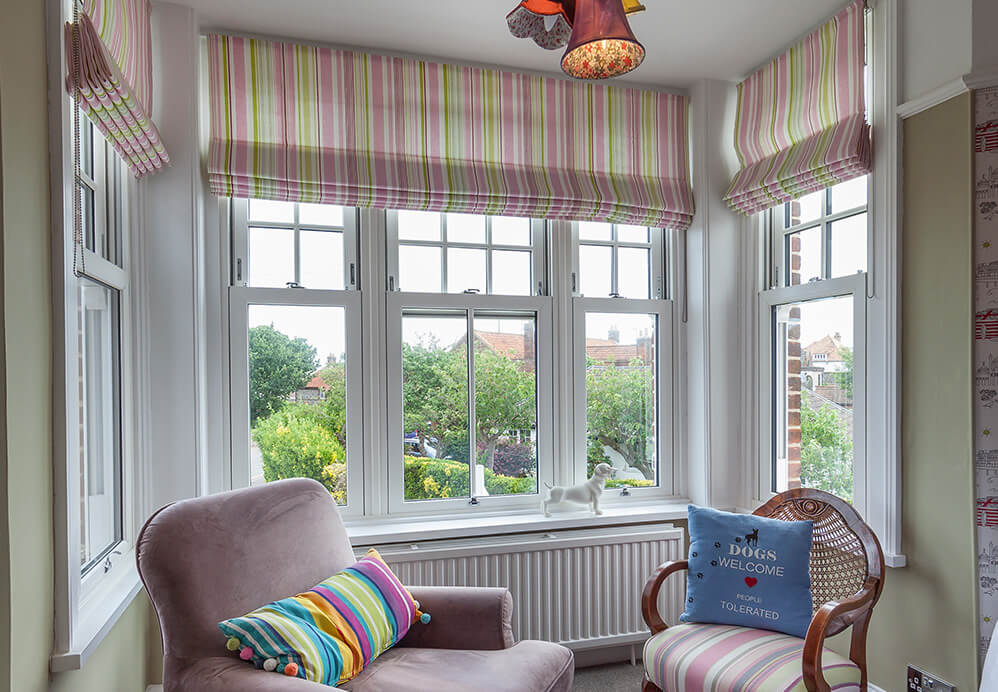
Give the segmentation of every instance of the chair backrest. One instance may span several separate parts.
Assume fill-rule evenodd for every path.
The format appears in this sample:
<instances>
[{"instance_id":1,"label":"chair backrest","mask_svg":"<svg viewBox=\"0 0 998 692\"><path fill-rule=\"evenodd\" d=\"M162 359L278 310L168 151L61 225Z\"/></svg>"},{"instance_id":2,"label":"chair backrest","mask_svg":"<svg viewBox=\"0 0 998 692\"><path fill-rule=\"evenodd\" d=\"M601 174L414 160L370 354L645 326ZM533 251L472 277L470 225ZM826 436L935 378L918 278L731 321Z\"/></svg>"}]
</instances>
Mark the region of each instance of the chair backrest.
<instances>
[{"instance_id":1,"label":"chair backrest","mask_svg":"<svg viewBox=\"0 0 998 692\"><path fill-rule=\"evenodd\" d=\"M767 503L755 510L755 515L788 521L809 520L813 521L813 537L810 564L811 587L815 610L832 600L841 600L855 595L862 587L868 577L873 576L878 579L876 600L882 593L885 565L882 549L874 533L850 504L834 495L817 489L800 488L786 491L775 496ZM853 622L846 617L828 635L837 633Z\"/></svg>"},{"instance_id":2,"label":"chair backrest","mask_svg":"<svg viewBox=\"0 0 998 692\"><path fill-rule=\"evenodd\" d=\"M329 492L315 480L295 479L183 501L162 508L147 521L137 540L138 569L160 620L167 677L180 662L226 654L224 638L216 625L220 620L240 616L269 602L305 591L355 561L346 532Z\"/></svg>"}]
</instances>

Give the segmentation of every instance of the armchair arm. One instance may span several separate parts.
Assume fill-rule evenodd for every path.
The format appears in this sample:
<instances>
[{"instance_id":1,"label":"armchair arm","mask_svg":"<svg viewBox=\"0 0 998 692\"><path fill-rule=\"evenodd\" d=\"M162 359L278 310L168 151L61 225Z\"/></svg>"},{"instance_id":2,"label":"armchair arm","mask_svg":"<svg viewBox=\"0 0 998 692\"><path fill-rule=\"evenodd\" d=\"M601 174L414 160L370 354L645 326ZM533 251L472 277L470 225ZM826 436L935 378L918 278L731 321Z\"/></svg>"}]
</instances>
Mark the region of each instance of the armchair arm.
<instances>
[{"instance_id":1,"label":"armchair arm","mask_svg":"<svg viewBox=\"0 0 998 692\"><path fill-rule=\"evenodd\" d=\"M823 676L821 658L825 638L828 631L842 616L855 611L871 610L877 598L879 579L871 576L867 578L863 586L857 594L841 601L831 601L822 606L814 615L806 633L802 663L805 686L809 692L827 692L831 689Z\"/></svg>"},{"instance_id":2,"label":"armchair arm","mask_svg":"<svg viewBox=\"0 0 998 692\"><path fill-rule=\"evenodd\" d=\"M688 561L684 560L666 562L652 574L647 581L642 594L642 616L654 635L668 628L668 626L661 618L657 607L659 591L663 582L672 573L688 569Z\"/></svg>"},{"instance_id":3,"label":"armchair arm","mask_svg":"<svg viewBox=\"0 0 998 692\"><path fill-rule=\"evenodd\" d=\"M420 604L420 610L431 614L431 622L427 625L415 623L398 646L421 648L483 650L498 650L512 647L514 643L511 626L513 602L511 594L504 588L456 587L410 587L409 591Z\"/></svg>"},{"instance_id":4,"label":"armchair arm","mask_svg":"<svg viewBox=\"0 0 998 692\"><path fill-rule=\"evenodd\" d=\"M299 678L273 673L264 673L253 666L232 656L201 658L178 671L175 675L164 675L164 692L230 692L235 689L241 692L313 692L328 691L330 687Z\"/></svg>"}]
</instances>

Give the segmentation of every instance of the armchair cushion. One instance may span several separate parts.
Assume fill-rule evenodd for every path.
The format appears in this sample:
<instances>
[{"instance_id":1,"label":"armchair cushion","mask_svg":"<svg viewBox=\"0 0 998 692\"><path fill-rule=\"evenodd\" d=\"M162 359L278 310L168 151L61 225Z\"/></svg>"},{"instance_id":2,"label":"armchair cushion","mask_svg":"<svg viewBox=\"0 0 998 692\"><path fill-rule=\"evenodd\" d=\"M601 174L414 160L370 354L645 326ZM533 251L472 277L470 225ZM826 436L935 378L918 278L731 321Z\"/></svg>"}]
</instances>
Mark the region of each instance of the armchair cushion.
<instances>
[{"instance_id":1,"label":"armchair cushion","mask_svg":"<svg viewBox=\"0 0 998 692\"><path fill-rule=\"evenodd\" d=\"M802 673L803 639L765 630L723 625L699 624L683 624L668 628L650 638L645 645L643 658L646 677L664 692L805 692L806 688ZM861 670L853 662L828 649L824 649L820 658L824 676L832 690L858 692L861 688Z\"/></svg>"},{"instance_id":2,"label":"armchair cushion","mask_svg":"<svg viewBox=\"0 0 998 692\"><path fill-rule=\"evenodd\" d=\"M252 660L258 667L315 682L333 685L352 679L376 658L404 637L417 616L429 623L429 616L419 612L412 596L372 548L365 557L305 592L267 604L244 616L221 621L218 626L228 638L228 649L239 653L243 660Z\"/></svg>"},{"instance_id":3,"label":"armchair cushion","mask_svg":"<svg viewBox=\"0 0 998 692\"><path fill-rule=\"evenodd\" d=\"M689 505L690 546L686 609L679 619L683 622L723 624L772 630L800 637L805 636L813 614L811 587L809 572L813 521L785 521L752 515L736 514Z\"/></svg>"}]
</instances>

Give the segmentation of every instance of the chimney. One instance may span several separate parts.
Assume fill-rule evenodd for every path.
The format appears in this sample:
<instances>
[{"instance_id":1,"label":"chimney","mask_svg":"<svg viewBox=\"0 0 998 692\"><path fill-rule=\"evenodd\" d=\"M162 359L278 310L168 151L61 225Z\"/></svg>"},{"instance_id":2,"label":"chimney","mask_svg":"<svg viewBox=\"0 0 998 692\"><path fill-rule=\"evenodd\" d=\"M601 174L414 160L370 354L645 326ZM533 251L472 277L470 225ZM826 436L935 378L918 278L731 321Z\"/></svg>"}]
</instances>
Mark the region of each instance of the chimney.
<instances>
[{"instance_id":1,"label":"chimney","mask_svg":"<svg viewBox=\"0 0 998 692\"><path fill-rule=\"evenodd\" d=\"M615 343L619 343L620 338L620 334L619 330L616 326L612 326L608 331L608 338L611 342Z\"/></svg>"},{"instance_id":2,"label":"chimney","mask_svg":"<svg viewBox=\"0 0 998 692\"><path fill-rule=\"evenodd\" d=\"M841 341L841 335L839 332L835 332L833 339L837 343Z\"/></svg>"}]
</instances>

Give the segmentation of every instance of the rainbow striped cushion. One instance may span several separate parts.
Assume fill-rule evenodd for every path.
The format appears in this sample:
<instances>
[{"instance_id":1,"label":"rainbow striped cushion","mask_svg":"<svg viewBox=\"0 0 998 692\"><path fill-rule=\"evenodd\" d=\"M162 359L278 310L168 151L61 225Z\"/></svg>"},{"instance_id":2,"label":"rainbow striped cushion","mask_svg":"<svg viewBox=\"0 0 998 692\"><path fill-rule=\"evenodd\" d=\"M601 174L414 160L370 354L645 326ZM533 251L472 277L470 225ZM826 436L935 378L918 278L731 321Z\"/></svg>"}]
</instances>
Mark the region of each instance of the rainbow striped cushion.
<instances>
[{"instance_id":1,"label":"rainbow striped cushion","mask_svg":"<svg viewBox=\"0 0 998 692\"><path fill-rule=\"evenodd\" d=\"M733 626L706 624L679 624L653 636L645 643L643 660L647 678L665 692L806 692L802 668L803 639L771 631ZM826 648L821 659L823 674L831 689L837 691L860 692L861 672L852 661Z\"/></svg>"},{"instance_id":2,"label":"rainbow striped cushion","mask_svg":"<svg viewBox=\"0 0 998 692\"><path fill-rule=\"evenodd\" d=\"M342 683L356 676L374 659L399 641L418 617L428 622L428 616L420 614L416 602L375 550L371 549L364 558L306 592L268 604L244 616L219 622L219 628L228 638L227 649L238 652L243 660L252 660L258 667L329 685Z\"/></svg>"}]
</instances>

